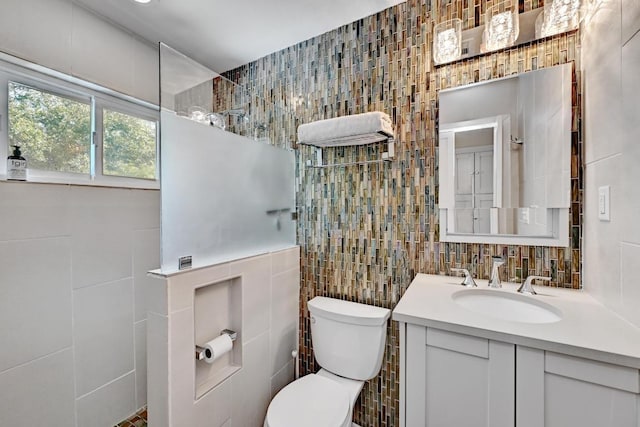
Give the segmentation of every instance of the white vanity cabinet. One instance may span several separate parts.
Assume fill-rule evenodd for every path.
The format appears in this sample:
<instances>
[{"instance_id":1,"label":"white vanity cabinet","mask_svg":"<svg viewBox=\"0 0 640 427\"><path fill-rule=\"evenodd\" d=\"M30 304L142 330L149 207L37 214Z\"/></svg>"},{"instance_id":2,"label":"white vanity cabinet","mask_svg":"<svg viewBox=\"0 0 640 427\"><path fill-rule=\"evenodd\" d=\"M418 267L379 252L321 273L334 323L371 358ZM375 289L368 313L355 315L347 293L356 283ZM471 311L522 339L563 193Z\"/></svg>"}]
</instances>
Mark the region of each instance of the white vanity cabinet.
<instances>
[{"instance_id":1,"label":"white vanity cabinet","mask_svg":"<svg viewBox=\"0 0 640 427\"><path fill-rule=\"evenodd\" d=\"M532 348L516 346L516 427L565 427L569 426L590 427L640 427L640 371L637 369L590 360Z\"/></svg>"},{"instance_id":2,"label":"white vanity cabinet","mask_svg":"<svg viewBox=\"0 0 640 427\"><path fill-rule=\"evenodd\" d=\"M621 318L585 292L541 287L535 297L517 294L518 284L503 282L501 290L489 288L486 280L477 280L477 288L469 289L460 285L461 278L438 275L418 274L393 310L392 319L399 324L400 346L400 426L408 427L640 427L640 329ZM546 310L555 316L532 315L533 309Z\"/></svg>"},{"instance_id":3,"label":"white vanity cabinet","mask_svg":"<svg viewBox=\"0 0 640 427\"><path fill-rule=\"evenodd\" d=\"M401 426L408 427L513 427L640 427L640 370L488 339L444 330L401 322Z\"/></svg>"},{"instance_id":4,"label":"white vanity cabinet","mask_svg":"<svg viewBox=\"0 0 640 427\"><path fill-rule=\"evenodd\" d=\"M411 427L415 426L496 427L504 427L513 426L515 402L515 352L514 345L415 325L406 324L406 348L402 347L401 358L405 360L405 369L401 368L401 374L405 380L406 410L404 426ZM401 331L405 328L401 325Z\"/></svg>"}]
</instances>

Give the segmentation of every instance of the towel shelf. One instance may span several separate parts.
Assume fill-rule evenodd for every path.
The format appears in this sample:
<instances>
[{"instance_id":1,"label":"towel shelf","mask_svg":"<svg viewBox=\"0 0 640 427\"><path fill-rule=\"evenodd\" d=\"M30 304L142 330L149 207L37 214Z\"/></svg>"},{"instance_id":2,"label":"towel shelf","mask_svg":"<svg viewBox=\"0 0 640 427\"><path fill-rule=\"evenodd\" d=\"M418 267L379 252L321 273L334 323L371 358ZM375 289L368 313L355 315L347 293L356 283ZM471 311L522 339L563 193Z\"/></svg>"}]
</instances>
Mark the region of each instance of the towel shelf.
<instances>
[{"instance_id":1,"label":"towel shelf","mask_svg":"<svg viewBox=\"0 0 640 427\"><path fill-rule=\"evenodd\" d=\"M315 164L311 161L306 162L308 167L321 168L357 165L386 162L394 158L394 134L392 122L389 116L381 111L364 113L322 120L300 125L297 132L299 143L316 147L316 159ZM367 145L386 141L388 147L379 160L325 164L323 156L323 150L329 148Z\"/></svg>"}]
</instances>

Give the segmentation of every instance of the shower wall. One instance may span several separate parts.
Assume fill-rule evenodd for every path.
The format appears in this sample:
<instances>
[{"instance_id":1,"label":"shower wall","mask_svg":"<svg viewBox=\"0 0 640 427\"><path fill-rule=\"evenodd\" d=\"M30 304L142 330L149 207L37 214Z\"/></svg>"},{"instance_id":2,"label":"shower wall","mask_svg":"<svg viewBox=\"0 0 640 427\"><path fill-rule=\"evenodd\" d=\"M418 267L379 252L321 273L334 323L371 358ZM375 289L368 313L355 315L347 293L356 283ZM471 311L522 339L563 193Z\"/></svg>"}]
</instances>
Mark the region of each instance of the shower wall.
<instances>
[{"instance_id":1,"label":"shower wall","mask_svg":"<svg viewBox=\"0 0 640 427\"><path fill-rule=\"evenodd\" d=\"M181 258L192 257L187 267L203 267L284 249L295 245L295 171L294 152L283 148L291 146L286 133L275 121L296 123L292 114L265 101L162 43L160 47L161 107L160 127L162 218L162 274L171 274L180 269ZM257 122L273 130L272 137L257 138ZM226 93L229 102L223 105L218 101L220 92Z\"/></svg>"}]
</instances>

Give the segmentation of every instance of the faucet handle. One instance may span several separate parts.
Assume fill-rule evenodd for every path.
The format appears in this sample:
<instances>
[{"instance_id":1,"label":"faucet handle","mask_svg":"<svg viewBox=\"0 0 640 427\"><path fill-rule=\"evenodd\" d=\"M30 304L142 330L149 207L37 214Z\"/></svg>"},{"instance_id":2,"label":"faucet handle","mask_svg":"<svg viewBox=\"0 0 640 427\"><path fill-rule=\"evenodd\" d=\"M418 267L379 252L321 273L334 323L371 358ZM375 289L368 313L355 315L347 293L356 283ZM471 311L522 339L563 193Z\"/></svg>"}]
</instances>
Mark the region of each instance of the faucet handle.
<instances>
[{"instance_id":1,"label":"faucet handle","mask_svg":"<svg viewBox=\"0 0 640 427\"><path fill-rule=\"evenodd\" d=\"M459 272L464 273L465 277L461 285L468 287L477 287L477 285L474 280L470 273L467 269L463 268L451 268L450 271L455 272Z\"/></svg>"},{"instance_id":2,"label":"faucet handle","mask_svg":"<svg viewBox=\"0 0 640 427\"><path fill-rule=\"evenodd\" d=\"M526 279L522 285L518 288L517 292L528 295L536 295L536 293L532 286L532 280L541 280L550 281L551 277L540 276L534 275L529 275Z\"/></svg>"}]
</instances>

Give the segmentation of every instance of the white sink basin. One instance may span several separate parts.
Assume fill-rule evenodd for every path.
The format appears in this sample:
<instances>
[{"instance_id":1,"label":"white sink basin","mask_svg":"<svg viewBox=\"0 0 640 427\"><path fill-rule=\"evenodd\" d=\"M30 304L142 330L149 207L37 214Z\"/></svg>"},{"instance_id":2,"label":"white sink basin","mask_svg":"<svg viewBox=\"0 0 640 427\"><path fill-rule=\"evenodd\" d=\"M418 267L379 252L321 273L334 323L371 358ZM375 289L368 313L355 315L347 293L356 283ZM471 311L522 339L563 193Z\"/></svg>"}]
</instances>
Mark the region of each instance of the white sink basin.
<instances>
[{"instance_id":1,"label":"white sink basin","mask_svg":"<svg viewBox=\"0 0 640 427\"><path fill-rule=\"evenodd\" d=\"M516 293L508 293L503 291L474 289L466 289L454 293L451 297L457 304L469 310L479 314L503 320L527 323L551 323L556 322L562 319L562 313L556 308L549 304L535 299L535 296L527 296Z\"/></svg>"}]
</instances>

